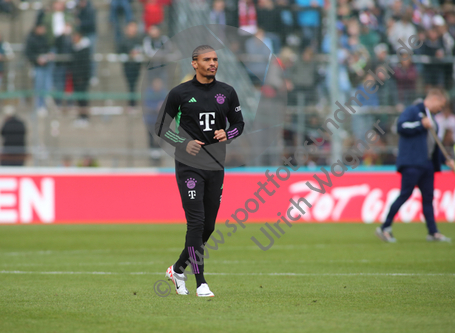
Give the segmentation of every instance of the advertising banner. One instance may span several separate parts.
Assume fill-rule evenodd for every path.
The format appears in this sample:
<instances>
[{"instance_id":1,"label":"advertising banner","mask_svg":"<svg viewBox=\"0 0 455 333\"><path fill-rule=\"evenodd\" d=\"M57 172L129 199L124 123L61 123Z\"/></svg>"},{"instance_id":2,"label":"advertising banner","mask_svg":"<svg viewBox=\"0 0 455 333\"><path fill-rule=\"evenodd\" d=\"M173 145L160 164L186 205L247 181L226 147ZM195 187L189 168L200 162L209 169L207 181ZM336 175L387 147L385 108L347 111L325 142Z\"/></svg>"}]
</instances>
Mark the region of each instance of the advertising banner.
<instances>
[{"instance_id":1,"label":"advertising banner","mask_svg":"<svg viewBox=\"0 0 455 333\"><path fill-rule=\"evenodd\" d=\"M68 173L29 174L4 174L0 176L0 224L98 223L185 223L185 218L174 174L170 172L123 173L94 173ZM285 169L270 168L270 172L226 172L221 204L217 220L223 224L227 220L238 223L257 222L273 222L286 215L299 222L357 222L370 223L383 221L391 204L399 193L401 175L392 171L370 172L358 172L350 171L339 177L321 172L298 172L286 173ZM455 175L449 172L441 172L435 176L434 206L437 221L455 221ZM404 204L395 219L404 222L423 221L420 191L416 188L410 199ZM202 195L203 189L196 185L189 190L189 196Z\"/></svg>"}]
</instances>

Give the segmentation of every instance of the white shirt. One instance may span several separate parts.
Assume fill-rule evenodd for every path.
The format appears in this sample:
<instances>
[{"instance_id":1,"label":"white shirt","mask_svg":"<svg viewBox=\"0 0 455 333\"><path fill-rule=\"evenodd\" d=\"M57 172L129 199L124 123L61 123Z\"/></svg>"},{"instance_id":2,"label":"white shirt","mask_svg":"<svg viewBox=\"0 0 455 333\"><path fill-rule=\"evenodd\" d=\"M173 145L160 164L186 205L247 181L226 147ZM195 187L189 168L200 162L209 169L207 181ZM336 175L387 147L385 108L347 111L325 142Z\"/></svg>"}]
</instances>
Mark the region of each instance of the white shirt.
<instances>
[{"instance_id":1,"label":"white shirt","mask_svg":"<svg viewBox=\"0 0 455 333\"><path fill-rule=\"evenodd\" d=\"M399 21L395 23L394 24L390 30L388 37L389 41L392 45L396 51L399 47L400 49L401 45L398 41L400 39L405 43L407 43L409 36L415 35L417 34L417 30L416 29L412 23L406 23L406 24L401 21Z\"/></svg>"},{"instance_id":2,"label":"white shirt","mask_svg":"<svg viewBox=\"0 0 455 333\"><path fill-rule=\"evenodd\" d=\"M64 31L65 27L65 22L64 13L60 11L58 12L53 13L52 19L52 23L53 35L56 37L58 37L62 35Z\"/></svg>"}]
</instances>

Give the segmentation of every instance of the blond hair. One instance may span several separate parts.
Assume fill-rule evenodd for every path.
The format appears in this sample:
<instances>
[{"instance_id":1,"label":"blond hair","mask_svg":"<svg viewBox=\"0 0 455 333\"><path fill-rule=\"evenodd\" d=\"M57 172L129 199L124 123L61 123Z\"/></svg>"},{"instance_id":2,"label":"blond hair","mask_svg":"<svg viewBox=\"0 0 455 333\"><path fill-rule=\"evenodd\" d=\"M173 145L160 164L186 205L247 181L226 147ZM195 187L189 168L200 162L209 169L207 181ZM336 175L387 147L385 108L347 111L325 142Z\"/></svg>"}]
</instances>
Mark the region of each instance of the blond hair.
<instances>
[{"instance_id":1,"label":"blond hair","mask_svg":"<svg viewBox=\"0 0 455 333\"><path fill-rule=\"evenodd\" d=\"M428 97L432 96L442 98L444 98L446 102L449 101L449 97L447 93L444 89L440 88L430 88L427 94Z\"/></svg>"}]
</instances>

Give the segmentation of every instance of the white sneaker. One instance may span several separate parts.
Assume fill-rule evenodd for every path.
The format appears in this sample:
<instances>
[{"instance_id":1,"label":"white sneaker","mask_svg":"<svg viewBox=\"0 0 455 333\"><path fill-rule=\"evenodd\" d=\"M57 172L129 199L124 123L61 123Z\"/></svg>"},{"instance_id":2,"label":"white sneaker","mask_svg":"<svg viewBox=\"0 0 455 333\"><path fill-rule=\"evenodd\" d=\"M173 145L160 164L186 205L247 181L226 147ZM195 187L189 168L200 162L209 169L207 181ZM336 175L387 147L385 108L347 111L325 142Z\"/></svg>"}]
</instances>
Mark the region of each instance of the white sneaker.
<instances>
[{"instance_id":1,"label":"white sneaker","mask_svg":"<svg viewBox=\"0 0 455 333\"><path fill-rule=\"evenodd\" d=\"M197 296L200 297L214 297L215 295L210 290L208 284L204 283L197 288Z\"/></svg>"},{"instance_id":2,"label":"white sneaker","mask_svg":"<svg viewBox=\"0 0 455 333\"><path fill-rule=\"evenodd\" d=\"M165 276L173 282L175 286L176 290L176 294L183 295L188 295L189 293L185 285L186 277L184 274L180 274L176 273L173 269L173 268L172 264L167 270Z\"/></svg>"},{"instance_id":3,"label":"white sneaker","mask_svg":"<svg viewBox=\"0 0 455 333\"><path fill-rule=\"evenodd\" d=\"M438 233L437 233L433 235L427 235L426 240L430 242L434 242L432 241L439 242L451 242L451 238L450 238Z\"/></svg>"},{"instance_id":4,"label":"white sneaker","mask_svg":"<svg viewBox=\"0 0 455 333\"><path fill-rule=\"evenodd\" d=\"M396 243L397 240L394 237L392 233L391 228L385 228L388 230L382 230L381 227L378 227L375 232L376 236L385 242L394 243Z\"/></svg>"}]
</instances>

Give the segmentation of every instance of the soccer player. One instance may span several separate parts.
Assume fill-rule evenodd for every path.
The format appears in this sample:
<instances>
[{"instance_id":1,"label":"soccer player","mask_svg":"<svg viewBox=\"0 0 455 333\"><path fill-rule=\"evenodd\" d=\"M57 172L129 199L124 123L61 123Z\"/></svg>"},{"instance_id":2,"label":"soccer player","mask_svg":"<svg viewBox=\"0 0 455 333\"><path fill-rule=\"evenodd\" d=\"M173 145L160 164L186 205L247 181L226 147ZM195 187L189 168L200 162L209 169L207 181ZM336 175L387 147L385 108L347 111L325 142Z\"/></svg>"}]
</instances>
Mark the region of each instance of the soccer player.
<instances>
[{"instance_id":1,"label":"soccer player","mask_svg":"<svg viewBox=\"0 0 455 333\"><path fill-rule=\"evenodd\" d=\"M443 235L438 231L435 220L433 207L434 179L434 173L441 170L441 164L444 160L449 167L454 168L454 160L446 160L428 129L433 127L437 133L437 124L432 114L439 112L447 102L447 96L445 92L439 89L431 89L422 103L411 106L405 109L398 119L397 129L400 136L399 141L399 150L397 160L397 170L402 174L401 187L401 193L391 206L385 222L376 229L376 235L385 242L397 242L392 233L393 219L400 208L411 195L416 185L420 189L422 197L422 206L428 232L427 241L450 242L450 238Z\"/></svg>"},{"instance_id":2,"label":"soccer player","mask_svg":"<svg viewBox=\"0 0 455 333\"><path fill-rule=\"evenodd\" d=\"M187 222L187 229L184 249L175 264L169 267L165 276L172 280L179 295L189 295L186 287L184 269L190 264L197 283L197 297L214 297L204 277L203 245L207 242L215 227L215 222L221 200L224 175L224 162L227 143L241 135L244 127L244 123L237 94L232 87L215 79L218 67L218 58L214 49L207 45L201 45L192 52L192 65L196 73L192 80L181 84L171 90L162 108L155 127L155 133L161 138L175 147L175 169L177 182ZM174 118L176 125L175 131L169 127Z\"/></svg>"}]
</instances>

